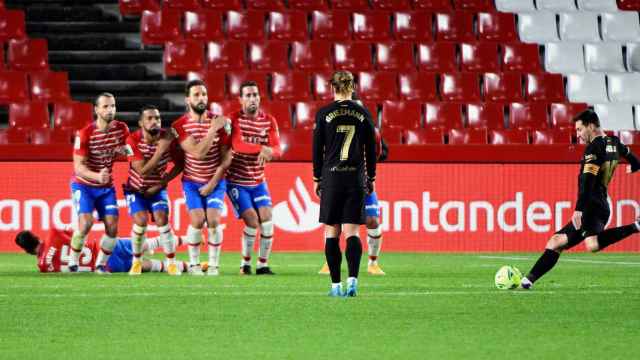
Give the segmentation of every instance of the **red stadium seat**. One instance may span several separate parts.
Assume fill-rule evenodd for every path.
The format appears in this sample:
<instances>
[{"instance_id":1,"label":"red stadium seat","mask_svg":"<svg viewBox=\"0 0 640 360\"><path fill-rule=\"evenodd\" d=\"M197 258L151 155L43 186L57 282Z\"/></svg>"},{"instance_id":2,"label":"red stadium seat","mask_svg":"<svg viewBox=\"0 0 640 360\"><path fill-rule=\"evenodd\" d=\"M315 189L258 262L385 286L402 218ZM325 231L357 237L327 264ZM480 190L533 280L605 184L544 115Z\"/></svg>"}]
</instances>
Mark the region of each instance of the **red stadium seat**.
<instances>
[{"instance_id":1,"label":"red stadium seat","mask_svg":"<svg viewBox=\"0 0 640 360\"><path fill-rule=\"evenodd\" d=\"M360 72L357 81L357 92L362 100L378 101L389 100L393 100L398 98L397 79L396 73L384 72Z\"/></svg>"},{"instance_id":2,"label":"red stadium seat","mask_svg":"<svg viewBox=\"0 0 640 360\"><path fill-rule=\"evenodd\" d=\"M421 11L403 11L401 12L396 12L393 17L393 30L395 39L405 41L428 41L432 39L431 33L432 31L432 19L431 14Z\"/></svg>"},{"instance_id":3,"label":"red stadium seat","mask_svg":"<svg viewBox=\"0 0 640 360\"><path fill-rule=\"evenodd\" d=\"M287 101L305 101L311 99L310 92L310 84L308 75L303 72L277 72L272 74L271 89L271 93L274 100Z\"/></svg>"},{"instance_id":4,"label":"red stadium seat","mask_svg":"<svg viewBox=\"0 0 640 360\"><path fill-rule=\"evenodd\" d=\"M0 42L5 42L11 39L21 39L26 37L26 33L25 16L24 11L20 10L2 10L0 13Z\"/></svg>"},{"instance_id":5,"label":"red stadium seat","mask_svg":"<svg viewBox=\"0 0 640 360\"><path fill-rule=\"evenodd\" d=\"M330 4L333 9L354 10L369 10L369 4L368 0L329 0Z\"/></svg>"},{"instance_id":6,"label":"red stadium seat","mask_svg":"<svg viewBox=\"0 0 640 360\"><path fill-rule=\"evenodd\" d=\"M419 10L444 11L448 11L452 9L452 5L450 0L411 0L412 5L414 9Z\"/></svg>"},{"instance_id":7,"label":"red stadium seat","mask_svg":"<svg viewBox=\"0 0 640 360\"><path fill-rule=\"evenodd\" d=\"M408 73L401 73L398 75L399 85L399 93L401 99L406 100L432 101L437 100L436 79L436 74L423 72L412 72Z\"/></svg>"},{"instance_id":8,"label":"red stadium seat","mask_svg":"<svg viewBox=\"0 0 640 360\"><path fill-rule=\"evenodd\" d=\"M453 128L462 128L463 124L461 108L461 105L456 103L424 103L425 121L425 128L439 128L447 130Z\"/></svg>"},{"instance_id":9,"label":"red stadium seat","mask_svg":"<svg viewBox=\"0 0 640 360\"><path fill-rule=\"evenodd\" d=\"M391 39L390 32L390 15L386 12L357 12L353 14L353 35L355 40L368 41L386 41Z\"/></svg>"},{"instance_id":10,"label":"red stadium seat","mask_svg":"<svg viewBox=\"0 0 640 360\"><path fill-rule=\"evenodd\" d=\"M504 129L504 106L499 103L492 103L486 102L484 103L477 103L467 104L467 111L466 109L468 124L468 128L477 128L500 129Z\"/></svg>"},{"instance_id":11,"label":"red stadium seat","mask_svg":"<svg viewBox=\"0 0 640 360\"><path fill-rule=\"evenodd\" d=\"M482 11L489 11L494 10L493 3L491 0L453 0L454 5L455 9L459 10Z\"/></svg>"},{"instance_id":12,"label":"red stadium seat","mask_svg":"<svg viewBox=\"0 0 640 360\"><path fill-rule=\"evenodd\" d=\"M378 70L405 71L415 70L416 68L414 63L413 48L413 44L401 42L391 42L387 43L380 43L376 44L376 62Z\"/></svg>"},{"instance_id":13,"label":"red stadium seat","mask_svg":"<svg viewBox=\"0 0 640 360\"><path fill-rule=\"evenodd\" d=\"M308 129L285 129L282 131L280 131L280 141L284 154L293 146L297 146L310 147L313 141L313 134L312 130Z\"/></svg>"},{"instance_id":14,"label":"red stadium seat","mask_svg":"<svg viewBox=\"0 0 640 360\"><path fill-rule=\"evenodd\" d=\"M311 10L328 10L328 5L326 0L289 0L288 5L290 9L295 9L308 11Z\"/></svg>"},{"instance_id":15,"label":"red stadium seat","mask_svg":"<svg viewBox=\"0 0 640 360\"><path fill-rule=\"evenodd\" d=\"M15 128L9 128L5 129L0 129L0 145L21 144L25 144L29 143L29 137L30 133L29 129Z\"/></svg>"},{"instance_id":16,"label":"red stadium seat","mask_svg":"<svg viewBox=\"0 0 640 360\"><path fill-rule=\"evenodd\" d=\"M13 103L9 105L9 127L32 128L50 128L49 119L49 113L47 103L43 101L34 101L30 102Z\"/></svg>"},{"instance_id":17,"label":"red stadium seat","mask_svg":"<svg viewBox=\"0 0 640 360\"><path fill-rule=\"evenodd\" d=\"M227 12L227 37L231 39L258 41L264 40L264 13L260 11L234 11L232 10Z\"/></svg>"},{"instance_id":18,"label":"red stadium seat","mask_svg":"<svg viewBox=\"0 0 640 360\"><path fill-rule=\"evenodd\" d=\"M74 132L70 129L65 129L63 128L59 129L39 128L31 129L29 132L30 143L34 145L43 145L54 144L67 145L73 143Z\"/></svg>"},{"instance_id":19,"label":"red stadium seat","mask_svg":"<svg viewBox=\"0 0 640 360\"><path fill-rule=\"evenodd\" d=\"M258 85L260 96L263 101L269 101L269 91L267 79L267 75L265 72L251 71L245 72L227 72L228 91L228 95L230 99L235 99L239 96L239 92L240 86L244 81L255 81Z\"/></svg>"},{"instance_id":20,"label":"red stadium seat","mask_svg":"<svg viewBox=\"0 0 640 360\"><path fill-rule=\"evenodd\" d=\"M540 71L542 69L540 64L538 44L511 43L503 45L502 56L502 66L503 71L534 72Z\"/></svg>"},{"instance_id":21,"label":"red stadium seat","mask_svg":"<svg viewBox=\"0 0 640 360\"><path fill-rule=\"evenodd\" d=\"M560 102L565 100L563 78L561 74L539 73L537 74L527 74L525 80L526 81L525 86L526 97L528 101Z\"/></svg>"},{"instance_id":22,"label":"red stadium seat","mask_svg":"<svg viewBox=\"0 0 640 360\"><path fill-rule=\"evenodd\" d=\"M182 11L166 8L161 11L156 11L144 10L140 21L141 27L141 35L142 43L148 45L163 45L165 42L177 40L181 37L181 24L180 26Z\"/></svg>"},{"instance_id":23,"label":"red stadium seat","mask_svg":"<svg viewBox=\"0 0 640 360\"><path fill-rule=\"evenodd\" d=\"M544 129L548 127L547 113L546 104L542 103L511 103L510 105L509 128L530 129Z\"/></svg>"},{"instance_id":24,"label":"red stadium seat","mask_svg":"<svg viewBox=\"0 0 640 360\"><path fill-rule=\"evenodd\" d=\"M289 69L288 62L288 43L277 41L269 41L267 42L258 42L249 44L249 64L252 70L280 71L285 71Z\"/></svg>"},{"instance_id":25,"label":"red stadium seat","mask_svg":"<svg viewBox=\"0 0 640 360\"><path fill-rule=\"evenodd\" d=\"M312 12L311 28L313 39L320 40L342 41L349 40L351 36L350 27L350 16L348 12L344 11L317 11Z\"/></svg>"},{"instance_id":26,"label":"red stadium seat","mask_svg":"<svg viewBox=\"0 0 640 360\"><path fill-rule=\"evenodd\" d=\"M274 117L278 125L278 129L288 129L292 128L292 119L290 105L288 102L275 102L261 101L260 106L261 109L268 114Z\"/></svg>"},{"instance_id":27,"label":"red stadium seat","mask_svg":"<svg viewBox=\"0 0 640 360\"><path fill-rule=\"evenodd\" d=\"M618 134L618 136L623 144L628 145L636 144L640 144L640 131L628 130L620 130Z\"/></svg>"},{"instance_id":28,"label":"red stadium seat","mask_svg":"<svg viewBox=\"0 0 640 360\"><path fill-rule=\"evenodd\" d=\"M532 137L532 144L537 145L562 144L568 144L572 143L573 132L569 129L549 129L547 130L536 130L531 133Z\"/></svg>"},{"instance_id":29,"label":"red stadium seat","mask_svg":"<svg viewBox=\"0 0 640 360\"><path fill-rule=\"evenodd\" d=\"M333 69L331 50L331 44L327 41L315 40L317 41L299 42L292 43L291 60L292 67L297 70L312 71L327 71Z\"/></svg>"},{"instance_id":30,"label":"red stadium seat","mask_svg":"<svg viewBox=\"0 0 640 360\"><path fill-rule=\"evenodd\" d=\"M573 118L581 112L587 109L588 105L584 103L554 103L550 105L551 123L554 128L567 128L574 129L574 125Z\"/></svg>"},{"instance_id":31,"label":"red stadium seat","mask_svg":"<svg viewBox=\"0 0 640 360\"><path fill-rule=\"evenodd\" d=\"M29 94L26 73L18 71L0 71L0 104L6 104L16 102L22 102L29 99Z\"/></svg>"},{"instance_id":32,"label":"red stadium seat","mask_svg":"<svg viewBox=\"0 0 640 360\"><path fill-rule=\"evenodd\" d=\"M77 130L82 128L93 121L93 112L94 114L93 104L85 102L78 102L71 101L67 102L62 102L54 104L54 111L53 120L55 128L67 128L73 130Z\"/></svg>"},{"instance_id":33,"label":"red stadium seat","mask_svg":"<svg viewBox=\"0 0 640 360\"><path fill-rule=\"evenodd\" d=\"M155 0L119 0L119 6L120 14L124 16L140 16L144 10L157 11L161 10L160 4Z\"/></svg>"},{"instance_id":34,"label":"red stadium seat","mask_svg":"<svg viewBox=\"0 0 640 360\"><path fill-rule=\"evenodd\" d=\"M513 14L507 13L485 12L478 14L478 39L481 41L512 42L518 42L518 35L515 24L515 18Z\"/></svg>"},{"instance_id":35,"label":"red stadium seat","mask_svg":"<svg viewBox=\"0 0 640 360\"><path fill-rule=\"evenodd\" d=\"M447 73L441 75L440 88L440 93L443 101L449 101L464 102L473 101L480 101L480 94L478 80L478 75L474 73Z\"/></svg>"},{"instance_id":36,"label":"red stadium seat","mask_svg":"<svg viewBox=\"0 0 640 360\"><path fill-rule=\"evenodd\" d=\"M340 70L356 71L359 70L370 70L373 68L371 52L371 47L369 43L349 42L345 43L334 43L334 65L335 69Z\"/></svg>"},{"instance_id":37,"label":"red stadium seat","mask_svg":"<svg viewBox=\"0 0 640 360\"><path fill-rule=\"evenodd\" d=\"M204 67L204 56L202 43L194 40L181 40L177 41L170 41L165 44L163 60L165 76L185 75L191 71L201 71Z\"/></svg>"},{"instance_id":38,"label":"red stadium seat","mask_svg":"<svg viewBox=\"0 0 640 360\"><path fill-rule=\"evenodd\" d=\"M30 79L31 93L34 100L41 100L49 102L53 102L66 101L70 99L70 91L68 79L68 74L65 72L56 72L45 71L41 72L30 72Z\"/></svg>"},{"instance_id":39,"label":"red stadium seat","mask_svg":"<svg viewBox=\"0 0 640 360\"><path fill-rule=\"evenodd\" d=\"M272 11L283 10L286 8L283 0L246 0L246 4L248 9L263 10Z\"/></svg>"},{"instance_id":40,"label":"red stadium seat","mask_svg":"<svg viewBox=\"0 0 640 360\"><path fill-rule=\"evenodd\" d=\"M207 8L221 10L243 10L244 6L243 5L242 0L200 0L202 5Z\"/></svg>"},{"instance_id":41,"label":"red stadium seat","mask_svg":"<svg viewBox=\"0 0 640 360\"><path fill-rule=\"evenodd\" d=\"M177 9L183 11L197 11L200 9L200 5L199 0L163 0L162 3L163 8L168 8Z\"/></svg>"},{"instance_id":42,"label":"red stadium seat","mask_svg":"<svg viewBox=\"0 0 640 360\"><path fill-rule=\"evenodd\" d=\"M528 144L528 132L525 130L514 129L516 130L491 130L489 133L489 143L493 145L514 144Z\"/></svg>"},{"instance_id":43,"label":"red stadium seat","mask_svg":"<svg viewBox=\"0 0 640 360\"><path fill-rule=\"evenodd\" d=\"M2 71L6 69L6 65L4 59L5 58L5 54L4 47L2 46L0 46L0 71Z\"/></svg>"},{"instance_id":44,"label":"red stadium seat","mask_svg":"<svg viewBox=\"0 0 640 360\"><path fill-rule=\"evenodd\" d=\"M398 11L403 10L410 10L411 8L410 3L409 5L409 0L371 0L371 6L376 10Z\"/></svg>"},{"instance_id":45,"label":"red stadium seat","mask_svg":"<svg viewBox=\"0 0 640 360\"><path fill-rule=\"evenodd\" d=\"M495 72L499 70L498 60L499 58L497 45L492 43L481 42L471 44L467 43L461 44L461 65L462 71L483 72Z\"/></svg>"},{"instance_id":46,"label":"red stadium seat","mask_svg":"<svg viewBox=\"0 0 640 360\"><path fill-rule=\"evenodd\" d=\"M393 127L405 129L413 129L420 128L422 123L421 104L416 101L384 101L382 108L382 128L391 128Z\"/></svg>"},{"instance_id":47,"label":"red stadium seat","mask_svg":"<svg viewBox=\"0 0 640 360\"><path fill-rule=\"evenodd\" d=\"M7 58L7 62L10 68L16 70L24 70L28 71L33 70L48 70L48 49L47 40L43 39L32 39L26 38L24 39L14 39L9 42Z\"/></svg>"},{"instance_id":48,"label":"red stadium seat","mask_svg":"<svg viewBox=\"0 0 640 360\"><path fill-rule=\"evenodd\" d=\"M404 132L405 144L408 145L444 144L444 129L409 129Z\"/></svg>"},{"instance_id":49,"label":"red stadium seat","mask_svg":"<svg viewBox=\"0 0 640 360\"><path fill-rule=\"evenodd\" d=\"M482 145L487 144L488 137L487 128L470 128L468 129L450 129L448 133L448 143L452 145L458 145L475 144Z\"/></svg>"},{"instance_id":50,"label":"red stadium seat","mask_svg":"<svg viewBox=\"0 0 640 360\"><path fill-rule=\"evenodd\" d=\"M185 12L184 25L184 34L185 38L194 40L207 41L219 40L224 39L222 14L218 11L205 9L201 9L196 12L190 11Z\"/></svg>"},{"instance_id":51,"label":"red stadium seat","mask_svg":"<svg viewBox=\"0 0 640 360\"><path fill-rule=\"evenodd\" d=\"M464 11L457 11L449 13L440 13L436 14L436 34L438 41L470 42L475 40L475 36L473 30L473 13Z\"/></svg>"},{"instance_id":52,"label":"red stadium seat","mask_svg":"<svg viewBox=\"0 0 640 360\"><path fill-rule=\"evenodd\" d=\"M317 101L310 101L308 102L297 102L295 105L295 127L297 128L312 129L315 123L315 115L318 109L320 109L327 102Z\"/></svg>"},{"instance_id":53,"label":"red stadium seat","mask_svg":"<svg viewBox=\"0 0 640 360\"><path fill-rule=\"evenodd\" d=\"M269 12L269 39L289 41L303 41L307 39L307 22L305 13L301 11L290 10L285 12Z\"/></svg>"},{"instance_id":54,"label":"red stadium seat","mask_svg":"<svg viewBox=\"0 0 640 360\"><path fill-rule=\"evenodd\" d=\"M210 102L209 106L209 110L214 114L219 115L228 115L241 109L241 105L237 99L232 100L224 101L216 101Z\"/></svg>"},{"instance_id":55,"label":"red stadium seat","mask_svg":"<svg viewBox=\"0 0 640 360\"><path fill-rule=\"evenodd\" d=\"M190 81L190 80L199 79L205 82L209 101L221 101L225 99L225 76L224 72L220 71L202 71L198 72L189 72L187 75L187 80Z\"/></svg>"},{"instance_id":56,"label":"red stadium seat","mask_svg":"<svg viewBox=\"0 0 640 360\"><path fill-rule=\"evenodd\" d=\"M617 0L617 3L620 10L636 11L640 11L640 0Z\"/></svg>"},{"instance_id":57,"label":"red stadium seat","mask_svg":"<svg viewBox=\"0 0 640 360\"><path fill-rule=\"evenodd\" d=\"M456 48L454 43L438 42L433 43L422 43L418 44L417 53L417 64L420 71L431 72L450 72L457 71L456 52Z\"/></svg>"},{"instance_id":58,"label":"red stadium seat","mask_svg":"<svg viewBox=\"0 0 640 360\"><path fill-rule=\"evenodd\" d=\"M315 100L319 100L328 101L333 99L333 95L329 84L332 74L328 72L317 72L312 75L312 83L313 93Z\"/></svg>"},{"instance_id":59,"label":"red stadium seat","mask_svg":"<svg viewBox=\"0 0 640 360\"><path fill-rule=\"evenodd\" d=\"M401 128L392 127L390 128L382 128L381 135L385 142L385 143L390 144L402 144L404 136L405 130Z\"/></svg>"},{"instance_id":60,"label":"red stadium seat","mask_svg":"<svg viewBox=\"0 0 640 360\"><path fill-rule=\"evenodd\" d=\"M245 54L245 45L243 42L233 41L223 41L219 42L210 42L207 46L207 68L210 70L222 70L226 71L231 70L239 70L246 69Z\"/></svg>"},{"instance_id":61,"label":"red stadium seat","mask_svg":"<svg viewBox=\"0 0 640 360\"><path fill-rule=\"evenodd\" d=\"M523 97L522 94L522 78L520 73L508 73L485 73L484 76L483 86L484 98L486 101L507 102L515 102L522 101Z\"/></svg>"}]
</instances>

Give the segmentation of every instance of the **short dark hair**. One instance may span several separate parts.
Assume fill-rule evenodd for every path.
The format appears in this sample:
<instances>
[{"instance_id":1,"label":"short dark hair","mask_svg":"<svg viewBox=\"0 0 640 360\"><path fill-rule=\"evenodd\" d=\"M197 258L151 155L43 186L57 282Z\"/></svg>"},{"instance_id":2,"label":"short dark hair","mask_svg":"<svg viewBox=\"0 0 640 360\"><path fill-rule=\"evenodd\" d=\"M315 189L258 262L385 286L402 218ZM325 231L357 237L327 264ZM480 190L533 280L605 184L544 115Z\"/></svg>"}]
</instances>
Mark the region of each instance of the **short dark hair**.
<instances>
[{"instance_id":1,"label":"short dark hair","mask_svg":"<svg viewBox=\"0 0 640 360\"><path fill-rule=\"evenodd\" d=\"M157 110L159 111L158 107L157 107L154 105L147 104L142 106L139 112L139 119L141 119L145 111L150 110Z\"/></svg>"},{"instance_id":2,"label":"short dark hair","mask_svg":"<svg viewBox=\"0 0 640 360\"><path fill-rule=\"evenodd\" d=\"M188 81L185 87L185 96L188 97L190 96L190 89L195 86L204 86L206 89L206 85L204 81L199 79L196 79Z\"/></svg>"},{"instance_id":3,"label":"short dark hair","mask_svg":"<svg viewBox=\"0 0 640 360\"><path fill-rule=\"evenodd\" d=\"M255 81L251 80L249 80L242 82L240 85L239 92L239 96L242 97L243 93L243 89L247 87L251 87L254 86L259 88L257 83Z\"/></svg>"},{"instance_id":4,"label":"short dark hair","mask_svg":"<svg viewBox=\"0 0 640 360\"><path fill-rule=\"evenodd\" d=\"M106 92L102 92L95 97L94 102L94 106L98 106L98 102L101 97L106 97L115 98L115 97L112 93Z\"/></svg>"},{"instance_id":5,"label":"short dark hair","mask_svg":"<svg viewBox=\"0 0 640 360\"><path fill-rule=\"evenodd\" d=\"M32 232L28 231L22 231L17 234L14 242L26 252L33 255L36 255L36 249L40 242L38 238Z\"/></svg>"},{"instance_id":6,"label":"short dark hair","mask_svg":"<svg viewBox=\"0 0 640 360\"><path fill-rule=\"evenodd\" d=\"M588 126L589 124L593 124L597 127L600 127L600 123L599 118L596 112L592 109L586 109L574 117L573 121L576 122L581 120L584 126Z\"/></svg>"}]
</instances>

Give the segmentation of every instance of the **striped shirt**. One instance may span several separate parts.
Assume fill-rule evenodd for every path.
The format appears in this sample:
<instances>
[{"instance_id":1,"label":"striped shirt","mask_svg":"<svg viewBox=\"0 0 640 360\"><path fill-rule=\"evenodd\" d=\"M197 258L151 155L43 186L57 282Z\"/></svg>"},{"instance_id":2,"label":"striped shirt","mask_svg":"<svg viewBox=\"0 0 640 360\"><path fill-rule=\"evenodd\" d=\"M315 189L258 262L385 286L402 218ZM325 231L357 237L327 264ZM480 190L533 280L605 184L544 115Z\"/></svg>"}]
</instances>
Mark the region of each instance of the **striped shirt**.
<instances>
[{"instance_id":1,"label":"striped shirt","mask_svg":"<svg viewBox=\"0 0 640 360\"><path fill-rule=\"evenodd\" d=\"M212 144L205 156L201 161L185 150L185 166L183 172L183 180L191 181L203 184L207 183L214 175L221 162L221 149L223 145L230 145L230 137L222 127L218 132L217 138ZM190 114L185 114L172 123L172 127L181 145L188 137L192 137L196 142L200 142L205 137L212 123L207 120L200 122L201 121L191 119ZM207 112L207 118L213 117L213 114Z\"/></svg>"},{"instance_id":2,"label":"striped shirt","mask_svg":"<svg viewBox=\"0 0 640 360\"><path fill-rule=\"evenodd\" d=\"M126 188L136 191L140 191L161 184L163 176L166 174L167 166L169 161L180 161L180 151L178 147L177 141L173 141L168 151L165 151L154 169L145 176L138 173L131 164L133 161L148 161L154 156L157 146L157 142L149 143L145 142L142 130L137 130L130 135L127 139L127 145L130 149L129 154L129 159L130 163ZM159 136L165 136L166 130L162 129Z\"/></svg>"},{"instance_id":3,"label":"striped shirt","mask_svg":"<svg viewBox=\"0 0 640 360\"><path fill-rule=\"evenodd\" d=\"M105 168L112 172L113 162L118 155L117 150L124 146L130 131L124 122L113 120L108 125L106 129L101 130L97 128L96 121L89 124L77 132L74 145L74 150L73 154L86 157L86 165L90 171L99 172ZM108 184L101 184L91 179L85 178L78 174L74 174L75 181L81 184L98 187L108 187L112 186L112 175L110 178Z\"/></svg>"},{"instance_id":4,"label":"striped shirt","mask_svg":"<svg viewBox=\"0 0 640 360\"><path fill-rule=\"evenodd\" d=\"M261 150L262 146L270 146L273 150L273 156L279 156L281 152L278 129L276 121L272 116L261 111L254 118L246 116L242 111L237 111L231 115L232 127L232 149L233 159L230 167L227 171L226 177L228 182L239 185L246 186L255 186L265 181L264 170L264 164L260 165L258 161L258 156Z\"/></svg>"}]
</instances>

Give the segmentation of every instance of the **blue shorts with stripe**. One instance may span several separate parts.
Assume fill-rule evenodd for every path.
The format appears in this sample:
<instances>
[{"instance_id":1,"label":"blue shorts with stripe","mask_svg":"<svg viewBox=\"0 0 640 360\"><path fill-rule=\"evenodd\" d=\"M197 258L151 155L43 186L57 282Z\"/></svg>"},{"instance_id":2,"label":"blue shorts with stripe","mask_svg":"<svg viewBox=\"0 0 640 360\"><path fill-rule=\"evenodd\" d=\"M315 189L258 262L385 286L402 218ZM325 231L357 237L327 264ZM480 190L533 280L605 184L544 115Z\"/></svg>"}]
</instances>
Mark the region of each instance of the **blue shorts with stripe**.
<instances>
[{"instance_id":1,"label":"blue shorts with stripe","mask_svg":"<svg viewBox=\"0 0 640 360\"><path fill-rule=\"evenodd\" d=\"M78 215L87 213L91 214L95 210L97 211L99 220L103 220L105 215L109 215L118 216L118 208L115 189L113 186L109 187L95 187L75 182L71 182L71 188L74 212Z\"/></svg>"},{"instance_id":2,"label":"blue shorts with stripe","mask_svg":"<svg viewBox=\"0 0 640 360\"><path fill-rule=\"evenodd\" d=\"M205 210L210 208L222 210L224 205L224 195L227 188L226 180L221 180L210 194L206 196L202 196L199 191L200 188L207 184L203 184L191 181L185 180L182 181L185 200L188 210L201 209Z\"/></svg>"},{"instance_id":3,"label":"blue shorts with stripe","mask_svg":"<svg viewBox=\"0 0 640 360\"><path fill-rule=\"evenodd\" d=\"M227 193L233 206L235 215L237 218L248 209L252 208L257 210L262 207L272 207L272 202L266 182L263 182L255 186L245 186L229 183L227 189Z\"/></svg>"},{"instance_id":4,"label":"blue shorts with stripe","mask_svg":"<svg viewBox=\"0 0 640 360\"><path fill-rule=\"evenodd\" d=\"M372 192L372 193L367 195L365 198L365 212L367 217L380 217L380 209L376 192Z\"/></svg>"},{"instance_id":5,"label":"blue shorts with stripe","mask_svg":"<svg viewBox=\"0 0 640 360\"><path fill-rule=\"evenodd\" d=\"M124 192L129 214L131 216L141 211L153 213L159 211L169 212L169 201L167 191L168 190L164 189L149 197L145 197L138 192L125 190Z\"/></svg>"}]
</instances>

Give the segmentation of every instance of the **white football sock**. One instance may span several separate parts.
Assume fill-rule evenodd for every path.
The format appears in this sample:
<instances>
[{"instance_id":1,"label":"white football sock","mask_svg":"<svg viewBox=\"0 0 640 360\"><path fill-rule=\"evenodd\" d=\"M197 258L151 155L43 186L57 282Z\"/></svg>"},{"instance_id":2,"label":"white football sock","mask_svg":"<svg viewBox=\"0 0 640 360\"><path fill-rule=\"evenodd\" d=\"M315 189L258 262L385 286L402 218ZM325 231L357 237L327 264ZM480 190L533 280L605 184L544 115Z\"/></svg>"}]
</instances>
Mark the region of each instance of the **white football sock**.
<instances>
[{"instance_id":1,"label":"white football sock","mask_svg":"<svg viewBox=\"0 0 640 360\"><path fill-rule=\"evenodd\" d=\"M223 240L223 233L220 227L214 228L208 228L208 242L209 266L215 268L219 267L219 263L220 257L221 247Z\"/></svg>"},{"instance_id":2,"label":"white football sock","mask_svg":"<svg viewBox=\"0 0 640 360\"><path fill-rule=\"evenodd\" d=\"M368 265L376 264L380 252L382 240L382 232L380 226L376 227L378 228L372 229L367 229L367 233L368 253L369 258Z\"/></svg>"},{"instance_id":3,"label":"white football sock","mask_svg":"<svg viewBox=\"0 0 640 360\"><path fill-rule=\"evenodd\" d=\"M202 233L200 229L193 228L190 224L187 231L187 237L186 241L188 244L189 261L189 265L193 266L194 265L199 265L200 251L200 245L202 241Z\"/></svg>"},{"instance_id":4,"label":"white football sock","mask_svg":"<svg viewBox=\"0 0 640 360\"><path fill-rule=\"evenodd\" d=\"M260 224L261 229L260 241L259 252L259 257L257 265L257 268L268 267L268 259L271 252L273 241L273 221L267 221Z\"/></svg>"},{"instance_id":5,"label":"white football sock","mask_svg":"<svg viewBox=\"0 0 640 360\"><path fill-rule=\"evenodd\" d=\"M242 253L241 251L242 259L241 266L247 265L251 265L251 256L256 236L257 230L256 228L245 226L242 236Z\"/></svg>"},{"instance_id":6,"label":"white football sock","mask_svg":"<svg viewBox=\"0 0 640 360\"><path fill-rule=\"evenodd\" d=\"M134 224L132 228L131 237L132 248L133 256L135 260L139 260L142 255L142 251L145 233L146 233L146 226L141 226Z\"/></svg>"},{"instance_id":7,"label":"white football sock","mask_svg":"<svg viewBox=\"0 0 640 360\"><path fill-rule=\"evenodd\" d=\"M82 249L86 240L87 235L83 235L78 231L74 231L71 241L71 246L70 257L68 263L69 266L75 265L79 265L79 259L82 252ZM79 250L77 251L73 249Z\"/></svg>"},{"instance_id":8,"label":"white football sock","mask_svg":"<svg viewBox=\"0 0 640 360\"><path fill-rule=\"evenodd\" d=\"M170 226L167 224L158 228L159 234L160 232L159 238L167 258L171 262L175 262L176 240L172 233Z\"/></svg>"},{"instance_id":9,"label":"white football sock","mask_svg":"<svg viewBox=\"0 0 640 360\"><path fill-rule=\"evenodd\" d=\"M100 243L100 250L98 256L96 260L96 266L105 266L116 244L117 240L115 237L110 237L105 234L102 237Z\"/></svg>"}]
</instances>

